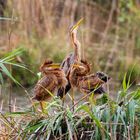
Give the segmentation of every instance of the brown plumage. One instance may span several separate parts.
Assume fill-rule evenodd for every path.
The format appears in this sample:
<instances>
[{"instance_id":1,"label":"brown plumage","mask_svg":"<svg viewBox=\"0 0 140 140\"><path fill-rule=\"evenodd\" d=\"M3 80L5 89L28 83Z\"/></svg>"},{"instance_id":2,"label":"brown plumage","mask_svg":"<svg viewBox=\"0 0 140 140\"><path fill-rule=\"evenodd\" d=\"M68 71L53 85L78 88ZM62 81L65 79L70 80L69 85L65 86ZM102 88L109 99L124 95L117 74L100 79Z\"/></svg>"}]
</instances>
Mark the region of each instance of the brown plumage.
<instances>
[{"instance_id":1,"label":"brown plumage","mask_svg":"<svg viewBox=\"0 0 140 140\"><path fill-rule=\"evenodd\" d=\"M49 99L50 96L51 98L51 94L54 94L55 90L56 90L61 87L61 88L65 88L66 84L67 84L67 80L65 74L60 68L56 68L55 63L54 65L52 61L49 61L47 60L41 65L40 70L43 74L43 77L39 80L34 89L35 95L36 96L32 99L35 99L39 101L43 101Z\"/></svg>"},{"instance_id":2,"label":"brown plumage","mask_svg":"<svg viewBox=\"0 0 140 140\"><path fill-rule=\"evenodd\" d=\"M72 87L75 88L73 87L78 87L79 85L79 78L82 77L87 76L85 75L89 74L90 70L90 65L87 61L83 60L80 61L82 62L75 62L71 68L69 76L69 80Z\"/></svg>"},{"instance_id":3,"label":"brown plumage","mask_svg":"<svg viewBox=\"0 0 140 140\"><path fill-rule=\"evenodd\" d=\"M52 60L46 59L42 65L39 67L41 68L39 68L41 73L44 74L45 74L46 69L45 71L46 67L47 69L52 66L53 62Z\"/></svg>"},{"instance_id":4,"label":"brown plumage","mask_svg":"<svg viewBox=\"0 0 140 140\"><path fill-rule=\"evenodd\" d=\"M111 78L107 76L107 75L102 72L97 72L96 74L92 74L88 75L88 74L90 70L89 64L85 61L81 61L81 63L78 63L74 64L74 65L71 71L69 78L71 86L74 87L78 88L82 93L86 93L87 94L93 91L96 94L103 94L105 92L103 87L101 86L104 84Z\"/></svg>"},{"instance_id":5,"label":"brown plumage","mask_svg":"<svg viewBox=\"0 0 140 140\"><path fill-rule=\"evenodd\" d=\"M96 74L91 74L87 76L82 76L84 77L79 78L79 85L78 87L81 92L84 93L88 94L92 92L94 93L94 98L96 99L102 97L100 96L107 92L105 91L104 87L104 84L106 84L110 78L111 77L108 77L105 73L101 72L97 72Z\"/></svg>"},{"instance_id":6,"label":"brown plumage","mask_svg":"<svg viewBox=\"0 0 140 140\"><path fill-rule=\"evenodd\" d=\"M103 85L105 82L98 77L98 76L94 74L89 74L91 75L81 77L77 80L80 80L78 81L79 83L78 87L82 93L89 93L93 91L97 88L99 88L99 86Z\"/></svg>"},{"instance_id":7,"label":"brown plumage","mask_svg":"<svg viewBox=\"0 0 140 140\"><path fill-rule=\"evenodd\" d=\"M65 93L65 94L71 89L71 85L69 80L69 76L72 65L77 61L80 61L81 59L81 45L77 38L77 28L73 28L74 26L70 29L70 36L72 44L72 45L74 48L74 52L69 54L63 61L61 65L61 69L65 72L68 82L68 83L65 88L65 92L64 89L63 87L63 89L61 88L58 89L57 97L58 96L62 98L63 97L63 93Z\"/></svg>"},{"instance_id":8,"label":"brown plumage","mask_svg":"<svg viewBox=\"0 0 140 140\"><path fill-rule=\"evenodd\" d=\"M34 89L35 95L36 96L32 99L35 99L39 101L43 101L47 100L51 97L50 93L52 94L55 90L58 85L57 77L53 74L48 74L50 75L44 76L37 82L37 83Z\"/></svg>"}]
</instances>

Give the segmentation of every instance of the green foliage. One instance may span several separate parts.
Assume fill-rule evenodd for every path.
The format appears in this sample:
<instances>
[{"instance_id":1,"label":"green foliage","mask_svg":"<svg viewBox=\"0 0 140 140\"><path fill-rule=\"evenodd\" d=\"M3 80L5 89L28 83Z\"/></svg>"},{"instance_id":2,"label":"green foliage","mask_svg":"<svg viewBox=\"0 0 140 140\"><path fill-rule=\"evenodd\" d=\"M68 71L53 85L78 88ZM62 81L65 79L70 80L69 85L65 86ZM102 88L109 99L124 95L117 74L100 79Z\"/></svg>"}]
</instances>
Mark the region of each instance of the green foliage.
<instances>
[{"instance_id":1,"label":"green foliage","mask_svg":"<svg viewBox=\"0 0 140 140\"><path fill-rule=\"evenodd\" d=\"M1 76L1 81L3 81L2 75L3 73L8 76L8 77L12 79L12 81L19 85L21 85L11 74L7 67L5 66L7 65L16 66L21 68L28 69L26 67L20 64L12 62L14 61L12 60L14 60L16 56L18 56L22 53L23 49L19 48L17 49L16 49L11 52L7 53L4 57L0 59L0 63L1 73L2 71Z\"/></svg>"},{"instance_id":2,"label":"green foliage","mask_svg":"<svg viewBox=\"0 0 140 140\"><path fill-rule=\"evenodd\" d=\"M19 112L7 113L4 115L6 118L11 117L14 119L21 118L21 117L26 119L20 121L17 129L21 131L15 132L15 137L17 138L32 139L36 140L41 138L44 139L56 139L54 138L61 139L76 139L74 138L81 139L94 139L98 140L105 139L119 139L124 140L129 138L132 139L136 139L140 138L140 129L139 125L140 119L140 90L139 88L135 90L130 92L126 90L128 84L125 83L125 75L123 85L124 89L118 93L118 97L116 101L113 100L106 96L108 99L106 103L93 105L94 104L87 105L85 104L77 106L75 111L73 112L69 107L65 107L61 106L61 102L59 98L54 98L52 102L48 103L45 108L46 108L47 112L41 112L37 109L39 104L37 104L33 107L37 108L33 111L32 107L27 110Z\"/></svg>"},{"instance_id":3,"label":"green foliage","mask_svg":"<svg viewBox=\"0 0 140 140\"><path fill-rule=\"evenodd\" d=\"M33 58L33 54L30 53L26 50L22 53L21 60L23 60L26 65L26 68L28 68L28 71L24 69L18 69L15 67L12 68L12 72L14 76L15 75L16 80L17 79L18 82L19 80L22 85L27 87L28 86L32 85L37 81L37 77L36 74L38 71L37 67L39 66L35 63L37 62L35 59L35 61L30 57L32 56Z\"/></svg>"},{"instance_id":4,"label":"green foliage","mask_svg":"<svg viewBox=\"0 0 140 140\"><path fill-rule=\"evenodd\" d=\"M22 63L22 64L17 62L17 57L21 56L20 57L22 58L21 54L25 54L25 50L22 48L18 48L10 52L5 54L5 56L3 56L0 60L0 70L1 68L0 75L0 79L2 84L3 82L3 75L5 75L11 79L12 81L13 82L21 86L23 85L21 84L25 85L24 84L22 81L23 79L23 82L25 78L25 80L30 79L27 81L26 82L27 85L29 80L34 82L36 77L29 68ZM32 73L32 79L30 76ZM30 81L29 83L31 83Z\"/></svg>"},{"instance_id":5,"label":"green foliage","mask_svg":"<svg viewBox=\"0 0 140 140\"><path fill-rule=\"evenodd\" d=\"M125 75L125 79L126 83L129 81L129 83L132 83L132 85L135 85L139 79L140 75L140 70L139 72L140 67L138 63L134 64L136 65L132 64L127 68L127 73L126 75L123 71L125 70L123 69L121 69L121 71L119 75L119 79L120 81L124 81L123 75Z\"/></svg>"}]
</instances>

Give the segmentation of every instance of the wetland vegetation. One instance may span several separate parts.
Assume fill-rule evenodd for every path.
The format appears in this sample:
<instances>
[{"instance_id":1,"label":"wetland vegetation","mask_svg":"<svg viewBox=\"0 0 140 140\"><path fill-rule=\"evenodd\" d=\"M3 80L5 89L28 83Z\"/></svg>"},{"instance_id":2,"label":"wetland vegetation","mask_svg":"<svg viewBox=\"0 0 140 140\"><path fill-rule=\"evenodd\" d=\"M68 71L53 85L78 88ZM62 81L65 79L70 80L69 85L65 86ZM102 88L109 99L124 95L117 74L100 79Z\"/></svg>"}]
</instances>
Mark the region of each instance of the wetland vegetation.
<instances>
[{"instance_id":1,"label":"wetland vegetation","mask_svg":"<svg viewBox=\"0 0 140 140\"><path fill-rule=\"evenodd\" d=\"M69 0L42 0L22 1L16 0L6 1L0 0L0 87L0 140L28 139L33 140L45 139L50 140L80 140L103 140L139 140L140 138L140 38L140 21L140 5L139 1L127 0L128 1L120 0L117 1L113 0L88 0L77 0L73 1ZM83 17L84 19L83 23L79 26L78 33L78 38L81 44L81 54L82 58L87 60L90 65L92 73L96 73L98 71L102 71L108 74L111 78L108 83L106 93L100 99L94 100L94 95L95 89L90 93L85 96L81 93L75 92L69 92L64 102L58 97L54 96L48 101L42 104L44 109L42 112L39 102L32 101L34 94L34 88L40 76L39 67L46 58L49 58L55 62L60 64L68 53L73 52L73 49L69 33L72 26ZM75 97L75 102L73 102L72 93Z\"/></svg>"}]
</instances>

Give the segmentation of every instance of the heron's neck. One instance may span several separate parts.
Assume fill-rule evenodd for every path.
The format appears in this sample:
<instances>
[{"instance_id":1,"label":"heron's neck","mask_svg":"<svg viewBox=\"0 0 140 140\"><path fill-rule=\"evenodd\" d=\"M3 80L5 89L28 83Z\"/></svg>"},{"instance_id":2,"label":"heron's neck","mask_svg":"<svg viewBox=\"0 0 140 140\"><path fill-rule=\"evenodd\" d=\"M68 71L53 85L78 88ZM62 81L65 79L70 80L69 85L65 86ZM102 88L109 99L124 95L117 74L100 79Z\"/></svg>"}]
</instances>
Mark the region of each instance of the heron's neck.
<instances>
[{"instance_id":1,"label":"heron's neck","mask_svg":"<svg viewBox=\"0 0 140 140\"><path fill-rule=\"evenodd\" d=\"M79 41L76 41L76 43L74 43L74 48L75 46L74 50L75 54L74 52L75 56L75 59L78 61L82 60L81 59L81 45Z\"/></svg>"},{"instance_id":2,"label":"heron's neck","mask_svg":"<svg viewBox=\"0 0 140 140\"><path fill-rule=\"evenodd\" d=\"M74 48L74 52L75 58L78 62L79 61L81 60L81 45L76 36L77 32L78 31L76 31L72 33L72 40Z\"/></svg>"}]
</instances>

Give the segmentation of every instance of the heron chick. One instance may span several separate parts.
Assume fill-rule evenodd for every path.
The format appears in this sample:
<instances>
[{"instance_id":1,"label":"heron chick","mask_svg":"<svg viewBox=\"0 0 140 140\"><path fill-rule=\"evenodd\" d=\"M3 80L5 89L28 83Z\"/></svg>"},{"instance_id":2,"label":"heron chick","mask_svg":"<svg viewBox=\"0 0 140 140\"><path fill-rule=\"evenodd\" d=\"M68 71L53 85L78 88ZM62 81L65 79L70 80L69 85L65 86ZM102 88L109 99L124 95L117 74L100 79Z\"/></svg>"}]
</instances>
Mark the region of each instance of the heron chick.
<instances>
[{"instance_id":1,"label":"heron chick","mask_svg":"<svg viewBox=\"0 0 140 140\"><path fill-rule=\"evenodd\" d=\"M37 83L34 88L35 97L34 95L33 99L35 99L40 102L45 101L50 99L50 97L54 96L55 91L56 91L60 88L64 88L64 90L67 84L67 79L64 72L61 68L58 68L58 65L53 63L53 61L48 60L44 60L46 61L41 65L40 70L42 72L43 76Z\"/></svg>"}]
</instances>

